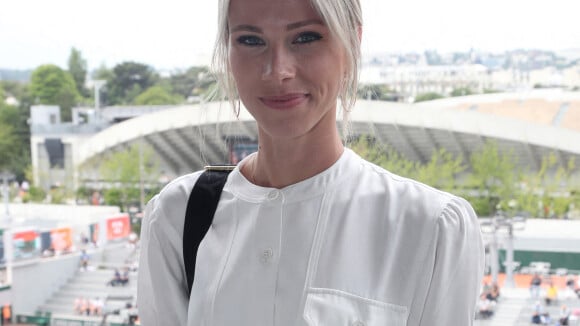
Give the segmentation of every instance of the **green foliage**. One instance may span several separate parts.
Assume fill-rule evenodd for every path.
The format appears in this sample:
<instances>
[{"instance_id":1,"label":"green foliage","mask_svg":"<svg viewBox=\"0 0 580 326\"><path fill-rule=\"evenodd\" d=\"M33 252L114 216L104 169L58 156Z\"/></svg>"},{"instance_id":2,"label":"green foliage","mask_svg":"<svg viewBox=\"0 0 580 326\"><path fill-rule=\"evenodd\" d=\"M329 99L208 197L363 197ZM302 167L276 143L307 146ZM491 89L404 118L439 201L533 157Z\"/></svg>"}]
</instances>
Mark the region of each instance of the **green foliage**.
<instances>
[{"instance_id":1,"label":"green foliage","mask_svg":"<svg viewBox=\"0 0 580 326\"><path fill-rule=\"evenodd\" d=\"M444 98L444 96L438 93L430 92L428 93L424 93L418 94L415 98L414 102L418 102L427 101Z\"/></svg>"},{"instance_id":2,"label":"green foliage","mask_svg":"<svg viewBox=\"0 0 580 326\"><path fill-rule=\"evenodd\" d=\"M387 85L369 84L359 85L357 93L357 97L362 99L371 100L393 101L397 101L398 97L393 91L389 89Z\"/></svg>"},{"instance_id":3,"label":"green foliage","mask_svg":"<svg viewBox=\"0 0 580 326\"><path fill-rule=\"evenodd\" d=\"M488 203L490 212L495 213L497 208L498 204L505 208L508 201L512 199L514 194L516 177L515 172L515 162L512 154L508 153L500 152L495 142L489 141L484 146L481 151L473 153L470 159L472 167L472 172L468 179L471 187L478 190L480 198L486 198Z\"/></svg>"},{"instance_id":4,"label":"green foliage","mask_svg":"<svg viewBox=\"0 0 580 326\"><path fill-rule=\"evenodd\" d=\"M32 202L43 202L46 196L46 192L42 189L38 187L32 186L31 186L27 195L25 199L25 200L29 200Z\"/></svg>"},{"instance_id":5,"label":"green foliage","mask_svg":"<svg viewBox=\"0 0 580 326\"><path fill-rule=\"evenodd\" d=\"M113 203L120 206L122 210L127 211L128 206L133 203L139 203L140 192L139 189L140 182L147 183L153 183L157 182L158 176L158 164L153 157L153 150L143 144L135 144L125 149L109 155L107 158L99 162L101 177L114 186L109 189L105 192L105 203Z\"/></svg>"},{"instance_id":6,"label":"green foliage","mask_svg":"<svg viewBox=\"0 0 580 326\"><path fill-rule=\"evenodd\" d=\"M144 64L133 62L124 62L117 65L113 68L113 73L112 78L107 79L107 103L110 105L120 105L133 103L136 97L143 91L154 85L158 80L158 76L150 66Z\"/></svg>"},{"instance_id":7,"label":"green foliage","mask_svg":"<svg viewBox=\"0 0 580 326\"><path fill-rule=\"evenodd\" d=\"M450 96L454 97L471 95L475 93L468 87L463 87L459 88L456 88L451 91Z\"/></svg>"},{"instance_id":8,"label":"green foliage","mask_svg":"<svg viewBox=\"0 0 580 326\"><path fill-rule=\"evenodd\" d=\"M173 92L180 95L184 98L187 98L192 95L198 96L206 93L207 91L215 81L213 77L209 72L207 67L191 67L184 72L174 74L169 77L169 84Z\"/></svg>"},{"instance_id":9,"label":"green foliage","mask_svg":"<svg viewBox=\"0 0 580 326\"><path fill-rule=\"evenodd\" d=\"M72 77L75 83L76 88L79 94L85 97L89 95L88 91L85 87L85 83L87 74L87 64L86 60L82 58L82 55L80 51L73 47L71 50L68 61L68 70Z\"/></svg>"},{"instance_id":10,"label":"green foliage","mask_svg":"<svg viewBox=\"0 0 580 326\"><path fill-rule=\"evenodd\" d=\"M71 108L77 103L80 98L80 94L78 92L73 78L69 73L54 65L43 65L34 70L31 77L30 87L33 97L37 100L39 104L56 105L60 106L63 121L71 121Z\"/></svg>"},{"instance_id":11,"label":"green foliage","mask_svg":"<svg viewBox=\"0 0 580 326\"><path fill-rule=\"evenodd\" d=\"M0 171L7 170L15 174L18 179L22 179L24 175L24 171L30 160L30 156L29 152L30 148L30 138L28 130L28 126L26 122L27 118L18 108L0 104Z\"/></svg>"},{"instance_id":12,"label":"green foliage","mask_svg":"<svg viewBox=\"0 0 580 326\"><path fill-rule=\"evenodd\" d=\"M167 91L161 86L152 86L142 93L136 97L134 101L136 105L157 105L178 104L183 102L183 99L176 95L174 95Z\"/></svg>"}]
</instances>

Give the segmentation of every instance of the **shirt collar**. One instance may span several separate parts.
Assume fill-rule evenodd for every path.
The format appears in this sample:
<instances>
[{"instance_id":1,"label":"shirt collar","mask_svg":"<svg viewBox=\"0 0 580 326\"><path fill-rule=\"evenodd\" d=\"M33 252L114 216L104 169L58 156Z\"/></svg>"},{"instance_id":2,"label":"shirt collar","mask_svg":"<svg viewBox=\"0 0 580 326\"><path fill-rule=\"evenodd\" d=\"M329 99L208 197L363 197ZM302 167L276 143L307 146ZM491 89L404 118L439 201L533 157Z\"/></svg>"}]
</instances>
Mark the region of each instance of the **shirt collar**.
<instances>
[{"instance_id":1,"label":"shirt collar","mask_svg":"<svg viewBox=\"0 0 580 326\"><path fill-rule=\"evenodd\" d=\"M240 162L230 175L224 189L240 199L257 203L266 202L283 195L284 202L290 202L299 201L319 195L332 188L350 175L355 169L360 168L360 157L346 147L337 161L327 169L316 175L307 179L280 189L257 186L246 179L240 171L240 167L247 163L256 153L251 154Z\"/></svg>"}]
</instances>

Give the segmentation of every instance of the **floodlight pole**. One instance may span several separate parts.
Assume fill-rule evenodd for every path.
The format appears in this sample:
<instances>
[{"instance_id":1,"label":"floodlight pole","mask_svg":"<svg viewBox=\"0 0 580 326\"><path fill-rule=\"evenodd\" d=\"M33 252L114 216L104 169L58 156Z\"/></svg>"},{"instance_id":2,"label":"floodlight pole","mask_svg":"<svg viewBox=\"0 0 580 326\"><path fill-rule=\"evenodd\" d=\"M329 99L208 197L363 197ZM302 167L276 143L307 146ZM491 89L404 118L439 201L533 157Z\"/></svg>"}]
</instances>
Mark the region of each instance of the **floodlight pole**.
<instances>
[{"instance_id":1,"label":"floodlight pole","mask_svg":"<svg viewBox=\"0 0 580 326\"><path fill-rule=\"evenodd\" d=\"M95 80L93 81L94 85L95 106L95 117L98 122L100 122L101 118L100 109L100 89L106 84L106 80Z\"/></svg>"}]
</instances>

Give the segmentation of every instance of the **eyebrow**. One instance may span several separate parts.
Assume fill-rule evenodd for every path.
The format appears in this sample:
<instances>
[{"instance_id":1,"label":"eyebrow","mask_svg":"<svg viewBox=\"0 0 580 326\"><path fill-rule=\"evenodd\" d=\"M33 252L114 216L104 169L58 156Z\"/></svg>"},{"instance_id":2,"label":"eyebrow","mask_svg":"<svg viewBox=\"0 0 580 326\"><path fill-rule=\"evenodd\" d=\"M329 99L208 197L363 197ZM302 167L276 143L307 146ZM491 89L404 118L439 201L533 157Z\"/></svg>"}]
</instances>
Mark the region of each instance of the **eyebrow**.
<instances>
[{"instance_id":1,"label":"eyebrow","mask_svg":"<svg viewBox=\"0 0 580 326\"><path fill-rule=\"evenodd\" d=\"M290 31L291 30L310 25L324 25L324 24L321 20L317 19L309 19L311 20L307 20L289 24L286 26L286 30ZM258 27L252 25L246 24L241 24L243 25L238 25L232 28L230 32L243 31L247 31L251 32L262 33L262 29Z\"/></svg>"}]
</instances>

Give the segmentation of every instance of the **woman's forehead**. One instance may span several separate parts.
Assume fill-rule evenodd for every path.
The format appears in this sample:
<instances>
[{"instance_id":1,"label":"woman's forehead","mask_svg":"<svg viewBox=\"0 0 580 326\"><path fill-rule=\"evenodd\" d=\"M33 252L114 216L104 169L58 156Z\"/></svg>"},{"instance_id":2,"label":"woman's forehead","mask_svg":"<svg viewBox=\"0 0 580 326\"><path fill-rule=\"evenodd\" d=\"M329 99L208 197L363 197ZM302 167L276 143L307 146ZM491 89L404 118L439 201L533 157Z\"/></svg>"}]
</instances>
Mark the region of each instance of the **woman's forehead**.
<instances>
[{"instance_id":1,"label":"woman's forehead","mask_svg":"<svg viewBox=\"0 0 580 326\"><path fill-rule=\"evenodd\" d=\"M303 20L307 19L311 20L320 18L317 12L313 7L310 0L231 0L228 13L228 20L230 24L241 24L264 23L271 23L284 24Z\"/></svg>"}]
</instances>

